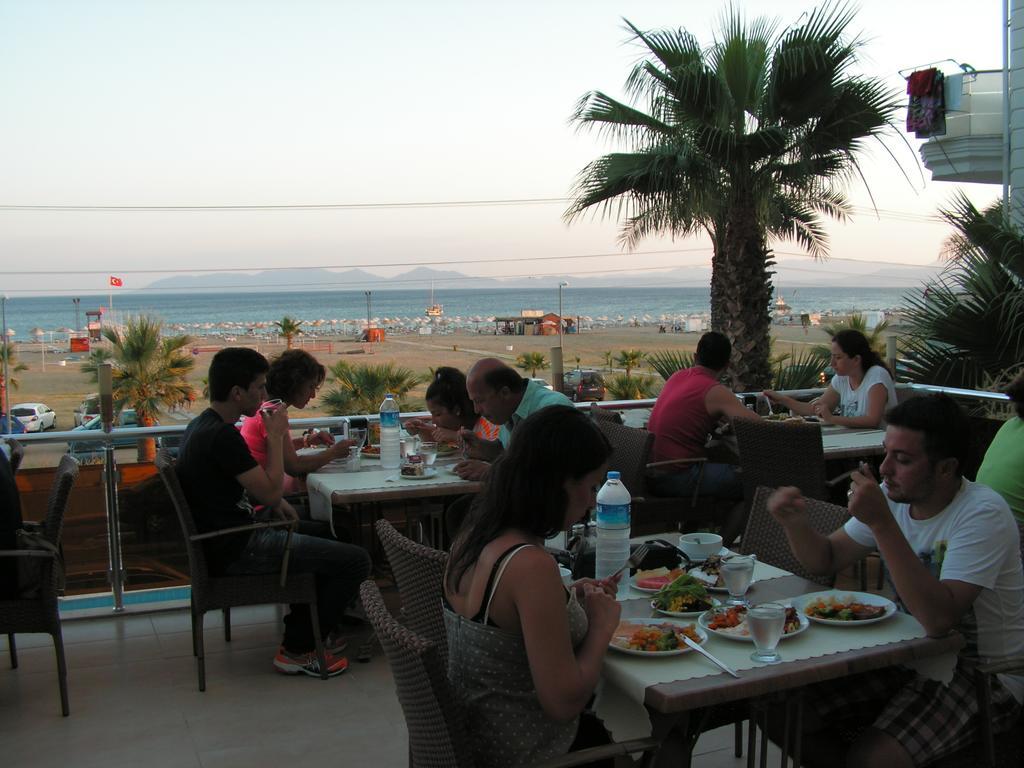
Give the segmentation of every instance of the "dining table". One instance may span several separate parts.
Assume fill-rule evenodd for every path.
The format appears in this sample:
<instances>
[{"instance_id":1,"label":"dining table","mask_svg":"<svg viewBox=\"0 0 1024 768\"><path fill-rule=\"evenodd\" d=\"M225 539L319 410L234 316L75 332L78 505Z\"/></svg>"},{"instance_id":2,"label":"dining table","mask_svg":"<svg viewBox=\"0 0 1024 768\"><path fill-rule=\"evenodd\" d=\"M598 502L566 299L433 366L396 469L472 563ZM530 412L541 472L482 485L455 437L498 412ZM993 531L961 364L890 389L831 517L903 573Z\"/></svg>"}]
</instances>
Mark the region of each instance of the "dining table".
<instances>
[{"instance_id":1,"label":"dining table","mask_svg":"<svg viewBox=\"0 0 1024 768\"><path fill-rule=\"evenodd\" d=\"M956 632L940 638L929 638L921 625L908 614L896 612L883 621L863 626L826 626L812 622L804 632L782 640L778 646L783 661L768 666L751 660L753 643L709 634L702 646L733 669L739 677L730 676L695 651L662 658L643 658L610 650L606 656L595 710L617 741L654 735L661 743L652 763L657 766L689 766L693 748L715 706L782 697L771 705L787 713L786 735L799 733L801 715L799 690L812 684L899 665L915 666L923 674L941 679L951 674L964 639ZM823 590L820 585L758 561L747 597L751 603L780 602L787 605L795 597ZM658 618L651 605L651 596L629 587L622 600L622 618ZM799 739L793 738L792 750L799 766ZM755 741L752 731L747 740L752 755ZM782 744L784 765L791 745Z\"/></svg>"},{"instance_id":2,"label":"dining table","mask_svg":"<svg viewBox=\"0 0 1024 768\"><path fill-rule=\"evenodd\" d=\"M476 493L482 488L482 482L463 480L452 471L457 459L443 460L439 458L426 476L403 476L399 468L381 469L379 459L360 458L356 468L347 460L334 461L306 477L311 519L329 523L334 534L334 508L346 506L358 510L363 506L388 502L423 501Z\"/></svg>"},{"instance_id":3,"label":"dining table","mask_svg":"<svg viewBox=\"0 0 1024 768\"><path fill-rule=\"evenodd\" d=\"M823 450L825 459L830 460L875 456L885 454L884 444L885 429L875 429L853 428L835 425L821 424Z\"/></svg>"}]
</instances>

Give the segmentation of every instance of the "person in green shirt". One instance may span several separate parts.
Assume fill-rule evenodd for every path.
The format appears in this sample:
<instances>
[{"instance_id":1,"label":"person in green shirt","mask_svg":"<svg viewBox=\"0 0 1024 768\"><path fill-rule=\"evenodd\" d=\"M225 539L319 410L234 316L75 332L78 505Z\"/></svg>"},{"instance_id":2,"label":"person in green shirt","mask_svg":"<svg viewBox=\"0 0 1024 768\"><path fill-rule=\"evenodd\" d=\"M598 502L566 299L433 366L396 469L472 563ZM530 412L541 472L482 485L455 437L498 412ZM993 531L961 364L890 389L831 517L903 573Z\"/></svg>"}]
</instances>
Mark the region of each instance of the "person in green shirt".
<instances>
[{"instance_id":1,"label":"person in green shirt","mask_svg":"<svg viewBox=\"0 0 1024 768\"><path fill-rule=\"evenodd\" d=\"M987 485L1000 494L1008 504L1018 521L1024 522L1024 371L1013 380L1005 392L1016 407L1017 415L1011 418L1000 428L987 451L977 475L977 482Z\"/></svg>"}]
</instances>

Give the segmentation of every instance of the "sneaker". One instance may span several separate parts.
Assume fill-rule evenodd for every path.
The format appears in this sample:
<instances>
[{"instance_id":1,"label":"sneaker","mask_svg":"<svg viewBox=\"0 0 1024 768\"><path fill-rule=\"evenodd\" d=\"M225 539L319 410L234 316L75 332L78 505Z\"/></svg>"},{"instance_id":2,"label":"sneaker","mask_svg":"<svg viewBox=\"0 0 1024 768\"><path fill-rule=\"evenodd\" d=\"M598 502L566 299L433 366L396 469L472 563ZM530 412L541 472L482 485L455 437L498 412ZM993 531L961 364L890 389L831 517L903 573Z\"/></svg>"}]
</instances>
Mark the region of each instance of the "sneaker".
<instances>
[{"instance_id":1,"label":"sneaker","mask_svg":"<svg viewBox=\"0 0 1024 768\"><path fill-rule=\"evenodd\" d=\"M303 673L316 677L321 675L319 661L315 652L311 652L303 654L293 654L280 647L273 662L275 668L280 672L291 675ZM344 657L325 652L325 657L327 668L327 676L332 677L345 671L348 666L348 660Z\"/></svg>"},{"instance_id":2,"label":"sneaker","mask_svg":"<svg viewBox=\"0 0 1024 768\"><path fill-rule=\"evenodd\" d=\"M325 653L336 656L340 656L347 648L347 638L340 634L332 632L324 642Z\"/></svg>"}]
</instances>

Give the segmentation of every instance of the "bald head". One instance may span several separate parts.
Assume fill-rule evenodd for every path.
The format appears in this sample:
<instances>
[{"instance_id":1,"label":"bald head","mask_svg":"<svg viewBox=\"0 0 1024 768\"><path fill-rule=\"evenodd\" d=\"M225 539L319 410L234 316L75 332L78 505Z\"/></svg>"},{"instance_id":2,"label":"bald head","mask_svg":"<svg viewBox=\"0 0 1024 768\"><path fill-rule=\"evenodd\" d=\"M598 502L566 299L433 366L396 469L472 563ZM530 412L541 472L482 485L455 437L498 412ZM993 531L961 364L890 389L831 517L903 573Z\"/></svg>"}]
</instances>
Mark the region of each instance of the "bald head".
<instances>
[{"instance_id":1,"label":"bald head","mask_svg":"<svg viewBox=\"0 0 1024 768\"><path fill-rule=\"evenodd\" d=\"M502 424L508 421L519 405L525 391L526 381L514 370L501 360L493 357L479 359L467 372L467 391L477 413L495 424Z\"/></svg>"}]
</instances>

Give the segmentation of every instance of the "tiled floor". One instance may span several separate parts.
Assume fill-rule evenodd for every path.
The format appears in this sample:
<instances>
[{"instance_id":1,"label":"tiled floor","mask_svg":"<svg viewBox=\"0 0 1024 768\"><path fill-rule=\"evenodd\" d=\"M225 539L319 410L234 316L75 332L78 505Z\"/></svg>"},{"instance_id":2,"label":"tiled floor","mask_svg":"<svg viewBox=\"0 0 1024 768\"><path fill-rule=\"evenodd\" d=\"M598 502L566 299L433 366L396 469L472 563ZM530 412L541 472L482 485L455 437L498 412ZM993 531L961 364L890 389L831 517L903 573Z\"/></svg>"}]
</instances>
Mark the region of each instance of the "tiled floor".
<instances>
[{"instance_id":1,"label":"tiled floor","mask_svg":"<svg viewBox=\"0 0 1024 768\"><path fill-rule=\"evenodd\" d=\"M215 768L300 765L407 766L406 731L385 657L378 655L365 665L354 662L346 674L330 680L285 677L274 672L270 662L279 639L280 611L272 606L233 610L233 641L224 643L219 613L207 616L207 692L198 693L187 610L65 621L64 630L69 673L70 717L61 718L53 648L47 635L18 635L19 669L9 669L5 641L0 642L0 740L3 766L63 767ZM711 768L746 764L732 756L732 729L722 729L702 736L694 764Z\"/></svg>"}]
</instances>

